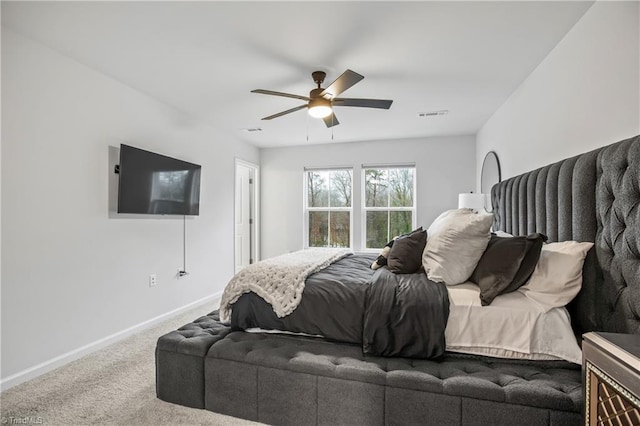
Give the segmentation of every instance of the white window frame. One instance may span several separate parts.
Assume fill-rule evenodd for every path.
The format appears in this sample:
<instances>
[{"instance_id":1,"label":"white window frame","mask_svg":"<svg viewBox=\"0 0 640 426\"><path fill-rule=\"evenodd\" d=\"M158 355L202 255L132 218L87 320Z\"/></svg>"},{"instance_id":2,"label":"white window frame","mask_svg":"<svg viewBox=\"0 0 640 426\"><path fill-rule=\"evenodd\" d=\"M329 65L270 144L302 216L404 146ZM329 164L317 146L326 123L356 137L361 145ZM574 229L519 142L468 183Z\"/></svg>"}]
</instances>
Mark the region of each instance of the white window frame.
<instances>
[{"instance_id":1,"label":"white window frame","mask_svg":"<svg viewBox=\"0 0 640 426\"><path fill-rule=\"evenodd\" d=\"M354 198L353 200L354 190L353 167L324 167L320 168L305 168L303 174L303 248L310 248L309 243L309 212L314 211L325 211L329 212L329 224L332 211L338 212L343 211L349 212L349 240L350 244L348 249L353 249L353 210ZM310 172L324 172L339 171L342 170L346 170L351 172L351 207L331 207L330 205L327 207L309 207L308 202L308 178L307 174ZM327 239L330 244L330 232ZM329 195L329 205L331 198Z\"/></svg>"},{"instance_id":2,"label":"white window frame","mask_svg":"<svg viewBox=\"0 0 640 426\"><path fill-rule=\"evenodd\" d=\"M367 211L384 211L388 212L395 211L408 211L412 212L412 230L416 228L417 218L417 169L415 164L367 165L363 164L361 168L361 245L362 251L367 252L376 252L384 247L374 248L367 248ZM409 207L366 207L366 188L365 171L369 169L399 169L402 168L409 168L413 169L413 206ZM396 235L390 235L390 221L388 221L387 229L388 241L392 239Z\"/></svg>"}]
</instances>

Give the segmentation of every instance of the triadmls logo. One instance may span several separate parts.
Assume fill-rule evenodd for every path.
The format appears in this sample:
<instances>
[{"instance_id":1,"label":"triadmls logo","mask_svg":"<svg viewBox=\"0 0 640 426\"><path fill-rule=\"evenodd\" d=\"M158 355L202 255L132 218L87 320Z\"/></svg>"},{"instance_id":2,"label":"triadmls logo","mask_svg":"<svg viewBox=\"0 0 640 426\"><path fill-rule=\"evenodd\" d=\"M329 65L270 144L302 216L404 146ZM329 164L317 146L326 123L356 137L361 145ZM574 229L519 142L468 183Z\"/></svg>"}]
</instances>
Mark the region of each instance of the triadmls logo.
<instances>
[{"instance_id":1,"label":"triadmls logo","mask_svg":"<svg viewBox=\"0 0 640 426\"><path fill-rule=\"evenodd\" d=\"M16 417L10 416L8 417L2 417L1 422L2 424L13 425L26 425L39 424L43 424L44 422L43 418L39 416L32 416Z\"/></svg>"}]
</instances>

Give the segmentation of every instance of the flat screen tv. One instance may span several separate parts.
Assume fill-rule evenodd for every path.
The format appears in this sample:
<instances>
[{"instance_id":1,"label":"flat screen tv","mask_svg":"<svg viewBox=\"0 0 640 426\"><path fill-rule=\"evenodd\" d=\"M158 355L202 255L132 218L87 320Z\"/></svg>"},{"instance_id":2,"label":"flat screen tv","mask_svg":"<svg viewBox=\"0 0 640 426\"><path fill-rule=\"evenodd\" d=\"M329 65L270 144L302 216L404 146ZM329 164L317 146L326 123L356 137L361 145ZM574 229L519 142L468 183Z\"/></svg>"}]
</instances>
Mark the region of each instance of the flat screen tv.
<instances>
[{"instance_id":1,"label":"flat screen tv","mask_svg":"<svg viewBox=\"0 0 640 426\"><path fill-rule=\"evenodd\" d=\"M191 163L144 150L127 145L121 143L119 162L118 213L172 215L199 215L199 203L201 166Z\"/></svg>"}]
</instances>

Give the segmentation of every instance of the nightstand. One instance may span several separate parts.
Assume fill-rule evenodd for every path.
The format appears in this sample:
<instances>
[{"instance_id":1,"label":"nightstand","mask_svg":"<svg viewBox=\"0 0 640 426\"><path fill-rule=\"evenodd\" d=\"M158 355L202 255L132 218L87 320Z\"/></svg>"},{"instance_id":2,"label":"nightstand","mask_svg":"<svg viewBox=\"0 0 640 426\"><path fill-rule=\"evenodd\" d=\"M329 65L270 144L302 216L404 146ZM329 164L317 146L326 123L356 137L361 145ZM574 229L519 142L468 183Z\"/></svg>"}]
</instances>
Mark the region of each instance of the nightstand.
<instances>
[{"instance_id":1,"label":"nightstand","mask_svg":"<svg viewBox=\"0 0 640 426\"><path fill-rule=\"evenodd\" d=\"M583 378L585 385L585 425L613 425L636 426L640 425L640 335L620 334L614 333L593 332L583 335Z\"/></svg>"}]
</instances>

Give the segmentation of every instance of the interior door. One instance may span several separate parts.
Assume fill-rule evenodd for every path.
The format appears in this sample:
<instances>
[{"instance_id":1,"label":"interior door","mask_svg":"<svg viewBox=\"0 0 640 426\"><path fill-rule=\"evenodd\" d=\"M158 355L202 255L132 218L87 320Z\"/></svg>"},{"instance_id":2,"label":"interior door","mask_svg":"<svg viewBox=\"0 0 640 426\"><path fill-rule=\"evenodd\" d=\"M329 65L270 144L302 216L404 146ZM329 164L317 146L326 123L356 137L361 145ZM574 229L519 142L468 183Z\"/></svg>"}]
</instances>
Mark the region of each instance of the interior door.
<instances>
[{"instance_id":1,"label":"interior door","mask_svg":"<svg viewBox=\"0 0 640 426\"><path fill-rule=\"evenodd\" d=\"M252 245L252 203L253 169L242 164L236 163L236 181L235 186L236 190L235 199L235 271L236 273L251 263Z\"/></svg>"}]
</instances>

